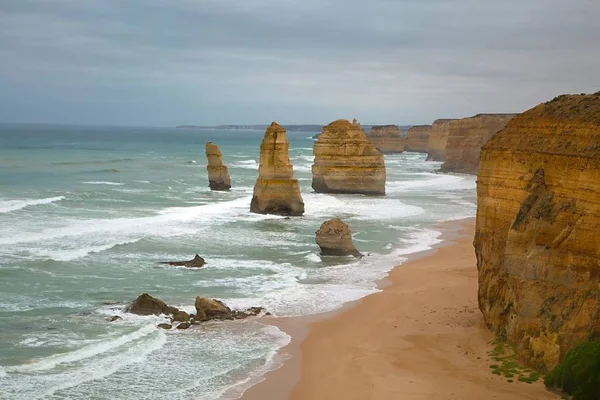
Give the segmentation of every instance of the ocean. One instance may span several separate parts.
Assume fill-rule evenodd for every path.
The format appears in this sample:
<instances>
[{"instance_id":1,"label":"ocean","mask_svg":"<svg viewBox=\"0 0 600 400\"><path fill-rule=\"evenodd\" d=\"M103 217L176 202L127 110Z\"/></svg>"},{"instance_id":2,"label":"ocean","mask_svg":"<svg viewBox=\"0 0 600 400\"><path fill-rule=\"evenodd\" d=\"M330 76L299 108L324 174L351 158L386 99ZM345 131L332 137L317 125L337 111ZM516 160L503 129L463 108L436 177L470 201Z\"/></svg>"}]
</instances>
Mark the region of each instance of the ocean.
<instances>
[{"instance_id":1,"label":"ocean","mask_svg":"<svg viewBox=\"0 0 600 400\"><path fill-rule=\"evenodd\" d=\"M171 399L235 399L278 363L277 351L291 340L284 332L253 319L208 323L185 330L166 331L155 327L164 319L153 316L134 316L120 310L144 291L191 313L196 295L218 298L234 309L260 305L276 316L296 316L326 312L377 291L377 282L410 254L429 249L440 241L435 223L474 216L476 211L475 176L438 174L439 162L425 162L425 154L409 153L386 155L387 178L386 197L315 194L311 188L313 132L288 132L291 159L305 202L305 216L290 218L249 213L253 186L257 176L260 143L264 132L253 130L199 130L167 128L0 124L0 399L146 399L164 397ZM324 220L338 216L350 225L357 249L368 256L361 258L320 258L314 234ZM204 146L208 140L218 144L231 174L233 188L228 192L209 191ZM189 260L198 252L208 263L200 269L167 266L158 262ZM107 322L112 315L122 316L122 321Z\"/></svg>"}]
</instances>

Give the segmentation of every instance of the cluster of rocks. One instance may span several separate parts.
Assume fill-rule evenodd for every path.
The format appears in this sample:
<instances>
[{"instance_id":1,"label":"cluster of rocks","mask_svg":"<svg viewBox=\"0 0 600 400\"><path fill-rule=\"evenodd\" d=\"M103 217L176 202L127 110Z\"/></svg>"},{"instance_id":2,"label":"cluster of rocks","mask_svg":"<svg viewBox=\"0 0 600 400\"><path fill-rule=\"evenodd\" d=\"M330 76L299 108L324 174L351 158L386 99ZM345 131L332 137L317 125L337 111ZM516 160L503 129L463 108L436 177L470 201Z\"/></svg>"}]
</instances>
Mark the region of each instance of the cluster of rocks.
<instances>
[{"instance_id":1,"label":"cluster of rocks","mask_svg":"<svg viewBox=\"0 0 600 400\"><path fill-rule=\"evenodd\" d=\"M232 310L219 300L196 296L195 303L196 314L190 314L173 306L169 306L165 302L146 293L143 293L128 306L123 311L138 315L164 315L170 317L170 323L162 323L157 326L166 329L171 329L176 322L176 329L187 329L192 325L215 320L221 321L228 320L244 319L253 316L257 316L265 312L262 307L252 307L245 310ZM116 316L111 319L113 321L121 318ZM268 312L264 315L270 315Z\"/></svg>"}]
</instances>

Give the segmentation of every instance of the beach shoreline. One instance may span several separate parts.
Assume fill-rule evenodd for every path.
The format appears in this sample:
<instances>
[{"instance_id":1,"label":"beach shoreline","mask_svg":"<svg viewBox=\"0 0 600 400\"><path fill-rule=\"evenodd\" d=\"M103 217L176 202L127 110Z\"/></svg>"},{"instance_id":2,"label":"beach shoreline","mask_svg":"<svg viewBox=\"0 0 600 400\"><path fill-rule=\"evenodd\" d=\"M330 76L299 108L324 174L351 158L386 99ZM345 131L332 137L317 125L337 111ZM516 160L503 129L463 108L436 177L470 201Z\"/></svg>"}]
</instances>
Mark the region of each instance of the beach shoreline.
<instances>
[{"instance_id":1,"label":"beach shoreline","mask_svg":"<svg viewBox=\"0 0 600 400\"><path fill-rule=\"evenodd\" d=\"M492 362L488 355L494 335L486 328L477 305L477 269L472 243L475 218L440 223L434 228L442 233L442 241L431 249L409 255L406 262L395 267L378 285L381 291L349 303L337 310L312 316L264 319L265 323L274 325L291 336L291 343L278 351L281 366L263 375L262 381L244 392L241 400L280 399L453 399L555 399L560 397L546 391L542 383L507 382L506 378L493 375L489 366Z\"/></svg>"}]
</instances>

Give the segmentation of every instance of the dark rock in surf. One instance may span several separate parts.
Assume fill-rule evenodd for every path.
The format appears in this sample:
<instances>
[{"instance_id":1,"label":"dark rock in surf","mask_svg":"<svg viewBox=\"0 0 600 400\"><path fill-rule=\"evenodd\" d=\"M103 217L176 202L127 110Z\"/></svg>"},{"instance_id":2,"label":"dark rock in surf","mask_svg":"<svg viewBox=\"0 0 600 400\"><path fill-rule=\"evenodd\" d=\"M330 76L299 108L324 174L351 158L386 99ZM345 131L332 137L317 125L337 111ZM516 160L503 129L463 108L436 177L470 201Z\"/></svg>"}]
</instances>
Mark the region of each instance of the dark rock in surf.
<instances>
[{"instance_id":1,"label":"dark rock in surf","mask_svg":"<svg viewBox=\"0 0 600 400\"><path fill-rule=\"evenodd\" d=\"M190 318L189 314L184 311L180 311L174 315L173 318L173 322L187 322L191 319Z\"/></svg>"},{"instance_id":2,"label":"dark rock in surf","mask_svg":"<svg viewBox=\"0 0 600 400\"><path fill-rule=\"evenodd\" d=\"M160 323L162 324L158 324L158 327L162 329L169 330L172 328L172 325L167 323Z\"/></svg>"},{"instance_id":3,"label":"dark rock in surf","mask_svg":"<svg viewBox=\"0 0 600 400\"><path fill-rule=\"evenodd\" d=\"M176 326L176 329L181 329L179 330L187 329L192 325L188 322L183 322Z\"/></svg>"},{"instance_id":4,"label":"dark rock in surf","mask_svg":"<svg viewBox=\"0 0 600 400\"><path fill-rule=\"evenodd\" d=\"M199 268L205 265L206 263L204 259L197 254L196 254L194 258L192 260L186 261L177 261L161 262L161 264L165 264L173 266L182 266L190 268Z\"/></svg>"},{"instance_id":5,"label":"dark rock in surf","mask_svg":"<svg viewBox=\"0 0 600 400\"><path fill-rule=\"evenodd\" d=\"M158 315L162 314L169 315L175 315L180 311L175 307L169 306L161 300L151 296L147 293L143 293L130 304L125 310L127 312L139 315Z\"/></svg>"}]
</instances>

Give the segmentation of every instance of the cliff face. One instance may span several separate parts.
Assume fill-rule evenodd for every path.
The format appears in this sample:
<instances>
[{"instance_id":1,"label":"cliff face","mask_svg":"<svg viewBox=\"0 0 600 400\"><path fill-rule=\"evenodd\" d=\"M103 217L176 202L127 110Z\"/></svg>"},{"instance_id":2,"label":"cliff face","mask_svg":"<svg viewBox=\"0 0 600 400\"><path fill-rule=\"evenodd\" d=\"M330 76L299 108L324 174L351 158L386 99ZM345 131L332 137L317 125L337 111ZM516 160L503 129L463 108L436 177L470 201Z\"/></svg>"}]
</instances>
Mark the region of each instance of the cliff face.
<instances>
[{"instance_id":1,"label":"cliff face","mask_svg":"<svg viewBox=\"0 0 600 400\"><path fill-rule=\"evenodd\" d=\"M207 142L205 146L205 151L208 163L207 166L209 182L209 186L211 190L224 191L231 189L231 182L227 167L222 163L222 154L217 146L211 142Z\"/></svg>"},{"instance_id":2,"label":"cliff face","mask_svg":"<svg viewBox=\"0 0 600 400\"><path fill-rule=\"evenodd\" d=\"M478 204L475 241L479 275L479 306L489 327L516 345L525 360L543 370L548 370L555 366L568 350L578 342L598 338L600 332L600 95L561 96L515 117L482 148L478 179Z\"/></svg>"},{"instance_id":3,"label":"cliff face","mask_svg":"<svg viewBox=\"0 0 600 400\"><path fill-rule=\"evenodd\" d=\"M401 132L397 125L383 125L381 126L373 126L369 132L368 137L369 141L375 146L377 150L384 154L401 153L404 151L406 143L405 139L401 136Z\"/></svg>"},{"instance_id":4,"label":"cliff face","mask_svg":"<svg viewBox=\"0 0 600 400\"><path fill-rule=\"evenodd\" d=\"M441 167L441 171L446 172L476 173L479 166L479 159L481 147L490 140L492 136L505 127L508 122L516 115L514 114L480 114L473 117L451 121L448 125L448 139L446 145L446 158L444 163Z\"/></svg>"},{"instance_id":5,"label":"cliff face","mask_svg":"<svg viewBox=\"0 0 600 400\"><path fill-rule=\"evenodd\" d=\"M411 127L408 131L406 142L405 151L410 152L415 152L428 153L428 144L430 133L432 129L432 125L420 125Z\"/></svg>"},{"instance_id":6,"label":"cliff face","mask_svg":"<svg viewBox=\"0 0 600 400\"><path fill-rule=\"evenodd\" d=\"M261 146L259 169L259 175L254 188L254 192L251 204L251 212L265 214L272 214L298 216L304 214L304 205L297 180L293 178L293 168L290 162L288 153L289 149L289 144L284 128L274 122L266 130Z\"/></svg>"},{"instance_id":7,"label":"cliff face","mask_svg":"<svg viewBox=\"0 0 600 400\"><path fill-rule=\"evenodd\" d=\"M449 135L449 125L452 119L437 119L432 125L427 146L428 152L427 161L444 161L446 157L446 146Z\"/></svg>"},{"instance_id":8,"label":"cliff face","mask_svg":"<svg viewBox=\"0 0 600 400\"><path fill-rule=\"evenodd\" d=\"M346 120L337 120L324 127L322 132L314 146L315 159L312 169L313 176L312 187L316 192L327 193L340 193L378 195L385 195L386 171L383 156L367 138L364 132L358 124L353 124Z\"/></svg>"}]
</instances>

